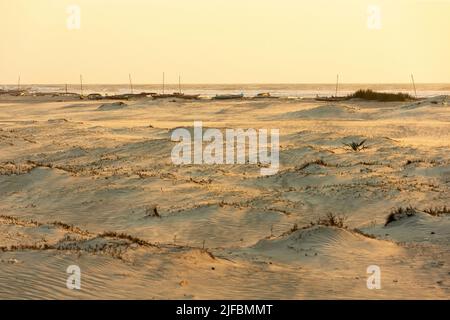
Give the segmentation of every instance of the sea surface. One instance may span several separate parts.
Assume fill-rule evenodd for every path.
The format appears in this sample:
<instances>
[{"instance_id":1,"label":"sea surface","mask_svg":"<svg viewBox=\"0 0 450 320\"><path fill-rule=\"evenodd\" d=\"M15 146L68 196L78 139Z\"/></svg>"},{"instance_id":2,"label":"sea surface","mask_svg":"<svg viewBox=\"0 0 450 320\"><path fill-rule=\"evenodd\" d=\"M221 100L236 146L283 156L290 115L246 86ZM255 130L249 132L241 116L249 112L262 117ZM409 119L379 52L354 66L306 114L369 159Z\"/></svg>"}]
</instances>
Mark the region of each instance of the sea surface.
<instances>
[{"instance_id":1,"label":"sea surface","mask_svg":"<svg viewBox=\"0 0 450 320\"><path fill-rule=\"evenodd\" d=\"M291 97L303 97L330 96L336 94L336 84L180 84L166 84L163 89L163 84L136 84L132 86L134 93L146 92L169 93L181 91L187 94L200 94L206 96L214 96L217 94L237 94L242 93L246 96L253 96L259 93L268 92L274 96ZM427 97L441 95L450 95L450 84L416 84L416 94L412 84L339 84L337 91L338 96L343 96L351 93L359 89L371 89L384 92L401 92L413 95L417 94L418 97ZM95 93L99 93L107 95L128 93L132 92L129 84L83 84L83 94ZM27 89L31 91L48 92L65 92L66 88L66 84L23 84L20 89ZM80 84L67 84L67 92L81 93L81 89ZM18 85L2 85L0 88L7 89L17 89Z\"/></svg>"}]
</instances>

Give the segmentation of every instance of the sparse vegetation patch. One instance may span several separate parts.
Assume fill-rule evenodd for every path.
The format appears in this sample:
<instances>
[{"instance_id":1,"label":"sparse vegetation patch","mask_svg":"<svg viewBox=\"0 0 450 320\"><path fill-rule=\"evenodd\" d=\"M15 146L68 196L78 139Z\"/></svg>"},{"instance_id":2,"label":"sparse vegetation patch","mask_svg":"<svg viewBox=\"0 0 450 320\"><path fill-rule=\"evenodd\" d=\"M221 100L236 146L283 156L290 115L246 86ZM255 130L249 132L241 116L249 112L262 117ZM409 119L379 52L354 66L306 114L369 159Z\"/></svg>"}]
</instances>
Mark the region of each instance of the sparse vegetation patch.
<instances>
[{"instance_id":1,"label":"sparse vegetation patch","mask_svg":"<svg viewBox=\"0 0 450 320\"><path fill-rule=\"evenodd\" d=\"M430 215L435 216L439 216L443 215L450 214L450 208L446 207L448 206L442 206L444 207L439 207L431 208L431 207L424 210L424 212Z\"/></svg>"},{"instance_id":2,"label":"sparse vegetation patch","mask_svg":"<svg viewBox=\"0 0 450 320\"><path fill-rule=\"evenodd\" d=\"M345 223L347 219L347 217L343 216L339 216L335 214L330 212L325 215L327 216L321 217L315 222L311 222L311 226L320 225L325 226L329 226L341 228L346 228Z\"/></svg>"},{"instance_id":3,"label":"sparse vegetation patch","mask_svg":"<svg viewBox=\"0 0 450 320\"><path fill-rule=\"evenodd\" d=\"M360 151L367 148L367 146L365 146L366 139L359 142L352 141L351 143L343 143L344 145L345 146L356 152Z\"/></svg>"},{"instance_id":4,"label":"sparse vegetation patch","mask_svg":"<svg viewBox=\"0 0 450 320\"><path fill-rule=\"evenodd\" d=\"M359 99L377 101L386 102L401 101L405 101L416 100L411 95L403 93L391 93L377 92L370 89L364 90L365 89L361 89L349 95L348 94L347 99Z\"/></svg>"},{"instance_id":5,"label":"sparse vegetation patch","mask_svg":"<svg viewBox=\"0 0 450 320\"><path fill-rule=\"evenodd\" d=\"M386 219L385 226L386 226L395 221L398 221L404 218L414 216L417 212L417 210L411 206L405 208L401 207L395 209L390 212Z\"/></svg>"}]
</instances>

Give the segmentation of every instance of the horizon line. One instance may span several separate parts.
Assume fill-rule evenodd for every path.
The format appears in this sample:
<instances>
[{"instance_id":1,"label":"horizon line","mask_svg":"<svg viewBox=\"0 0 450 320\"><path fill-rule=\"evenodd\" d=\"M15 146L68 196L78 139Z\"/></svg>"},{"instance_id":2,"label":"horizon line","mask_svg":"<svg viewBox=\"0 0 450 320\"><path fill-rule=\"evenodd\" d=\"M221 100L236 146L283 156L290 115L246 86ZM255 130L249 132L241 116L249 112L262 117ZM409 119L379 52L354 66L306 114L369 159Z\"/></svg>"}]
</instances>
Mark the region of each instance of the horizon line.
<instances>
[{"instance_id":1,"label":"horizon line","mask_svg":"<svg viewBox=\"0 0 450 320\"><path fill-rule=\"evenodd\" d=\"M183 86L190 85L335 85L335 82L281 82L277 83L261 82L246 82L238 83L240 82L233 83L223 82L225 83L214 82L210 83L204 82L194 82L190 83L182 83ZM411 82L348 82L343 82L338 85L411 85ZM21 86L32 85L67 85L79 85L79 82L71 83L39 83L21 83ZM104 83L100 82L96 83L84 83L83 81L83 85L124 85L129 86L129 83L123 82L125 83ZM416 82L416 84L423 85L450 85L450 82ZM162 83L133 83L133 85L162 85ZM17 86L17 83L0 83L0 86ZM178 83L165 83L165 85L174 85L178 86Z\"/></svg>"}]
</instances>

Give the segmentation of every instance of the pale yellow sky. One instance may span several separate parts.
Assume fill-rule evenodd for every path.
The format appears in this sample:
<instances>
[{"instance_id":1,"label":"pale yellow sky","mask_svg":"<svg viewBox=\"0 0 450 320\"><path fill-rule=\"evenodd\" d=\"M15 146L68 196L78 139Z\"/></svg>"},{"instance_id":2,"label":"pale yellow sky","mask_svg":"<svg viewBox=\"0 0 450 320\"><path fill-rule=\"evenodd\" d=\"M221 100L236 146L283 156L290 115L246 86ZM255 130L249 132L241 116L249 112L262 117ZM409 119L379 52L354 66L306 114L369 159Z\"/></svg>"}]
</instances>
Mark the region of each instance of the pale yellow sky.
<instances>
[{"instance_id":1,"label":"pale yellow sky","mask_svg":"<svg viewBox=\"0 0 450 320\"><path fill-rule=\"evenodd\" d=\"M16 83L19 73L23 83L76 83L81 72L86 83L126 83L131 72L135 83L159 83L164 70L167 82L176 83L180 72L185 83L331 83L338 72L345 83L404 83L409 81L410 74L414 73L417 82L428 83L450 82L450 0L179 0L0 0L0 83ZM66 8L74 3L81 8L80 29L71 30L66 26L69 15ZM368 5L378 5L381 11L381 29L368 28L368 20L377 22L376 15L368 13Z\"/></svg>"}]
</instances>

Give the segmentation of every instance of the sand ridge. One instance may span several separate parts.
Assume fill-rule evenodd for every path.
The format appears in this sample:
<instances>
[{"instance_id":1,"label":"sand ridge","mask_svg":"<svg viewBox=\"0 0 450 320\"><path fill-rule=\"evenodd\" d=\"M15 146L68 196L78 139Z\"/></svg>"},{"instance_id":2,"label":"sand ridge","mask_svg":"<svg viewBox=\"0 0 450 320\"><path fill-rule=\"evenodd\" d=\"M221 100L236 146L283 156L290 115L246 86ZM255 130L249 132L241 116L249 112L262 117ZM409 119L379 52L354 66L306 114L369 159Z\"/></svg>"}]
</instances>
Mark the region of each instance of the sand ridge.
<instances>
[{"instance_id":1,"label":"sand ridge","mask_svg":"<svg viewBox=\"0 0 450 320\"><path fill-rule=\"evenodd\" d=\"M118 108L104 101L57 101L42 97L2 97L0 104L0 230L0 298L282 298L287 299L310 298L448 298L450 293L449 214L431 215L424 210L448 205L450 192L450 112L446 95L411 103L384 103L353 100L333 103L304 100L183 101L178 99L130 100ZM171 131L179 127L192 128L194 121L203 121L204 128L280 128L280 171L272 176L262 177L258 165L173 165L169 155L175 143L170 138ZM70 291L65 286L67 265L78 264L83 272L82 291ZM366 267L373 264L381 266L383 290L367 290ZM416 207L414 215L385 225L386 217L395 207ZM310 225L330 212L346 217L345 226ZM367 148L358 152L346 148L344 144L366 140Z\"/></svg>"}]
</instances>

